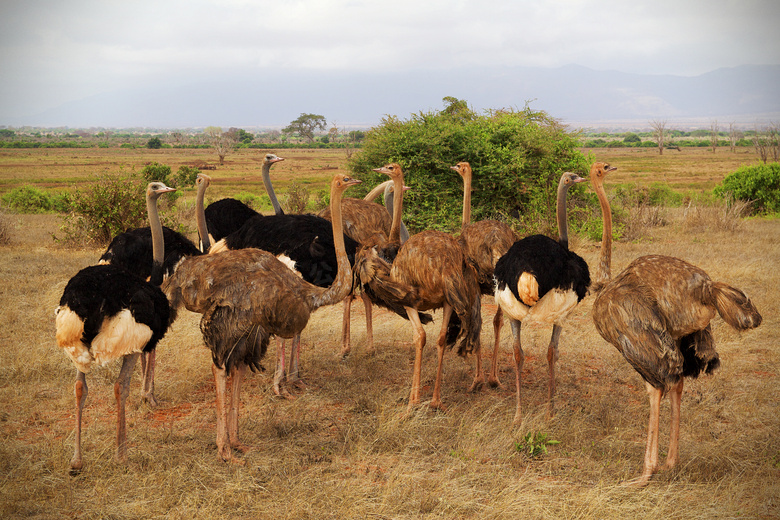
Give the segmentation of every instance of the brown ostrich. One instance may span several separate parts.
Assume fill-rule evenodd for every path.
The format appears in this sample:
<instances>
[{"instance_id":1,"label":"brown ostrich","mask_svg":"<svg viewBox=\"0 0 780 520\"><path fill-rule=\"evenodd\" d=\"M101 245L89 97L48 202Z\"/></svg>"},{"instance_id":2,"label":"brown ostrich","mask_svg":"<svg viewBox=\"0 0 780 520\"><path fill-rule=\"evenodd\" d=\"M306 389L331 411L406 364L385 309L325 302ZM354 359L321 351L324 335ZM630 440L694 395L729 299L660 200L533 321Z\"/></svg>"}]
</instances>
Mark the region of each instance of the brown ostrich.
<instances>
[{"instance_id":1,"label":"brown ostrich","mask_svg":"<svg viewBox=\"0 0 780 520\"><path fill-rule=\"evenodd\" d=\"M113 389L117 403L116 458L121 461L126 460L126 435L125 404L129 391L130 377L140 354L153 351L166 332L172 319L169 304L159 285L163 275L164 245L163 230L157 211L157 201L160 195L174 190L159 182L153 182L147 186L146 201L152 239L152 260L151 279L157 283L148 282L139 276L113 264L94 265L81 270L68 281L55 313L56 341L77 368L77 379L74 387L76 400L75 450L69 467L72 474L80 472L83 467L81 445L82 415L88 392L86 375L94 365L102 365L122 358L122 368Z\"/></svg>"},{"instance_id":2,"label":"brown ostrich","mask_svg":"<svg viewBox=\"0 0 780 520\"><path fill-rule=\"evenodd\" d=\"M670 439L664 469L671 469L678 463L681 398L685 376L695 378L701 373L712 373L720 364L710 324L717 312L727 324L738 330L752 329L760 325L762 317L749 298L740 290L721 282L712 281L705 271L681 259L659 255L643 256L632 261L624 271L610 281L612 223L609 205L602 183L607 171L598 171L590 178L600 202L604 216L602 255L594 288L598 293L593 305L593 320L598 331L605 340L615 346L644 380L650 404L650 411L647 440L642 474L628 483L638 487L646 485L658 468L660 405L665 394L670 396L671 420Z\"/></svg>"},{"instance_id":3,"label":"brown ostrich","mask_svg":"<svg viewBox=\"0 0 780 520\"><path fill-rule=\"evenodd\" d=\"M219 457L227 461L232 459L232 450L246 451L247 447L239 441L238 426L240 385L247 368L259 369L271 335L281 338L292 338L301 333L314 309L342 301L350 291L352 274L344 243L340 205L343 192L359 181L338 173L331 183L332 234L334 238L338 267L335 281L327 289L308 283L269 252L253 248L234 250L197 257L186 258L163 286L174 310L184 305L188 310L203 314L200 325L206 345L212 352L217 401L217 445ZM231 389L229 395L227 389L229 377Z\"/></svg>"},{"instance_id":4,"label":"brown ostrich","mask_svg":"<svg viewBox=\"0 0 780 520\"><path fill-rule=\"evenodd\" d=\"M451 168L463 177L464 187L462 225L458 241L463 249L467 259L475 268L477 273L481 294L486 295L494 295L494 281L493 276L496 263L509 249L518 238L514 231L505 223L490 219L471 223L471 200L472 170L468 162L460 162ZM497 370L498 351L500 342L500 334L503 323L503 312L498 305L493 319L494 341L491 368L488 377L488 385L493 386L500 386Z\"/></svg>"},{"instance_id":5,"label":"brown ostrich","mask_svg":"<svg viewBox=\"0 0 780 520\"><path fill-rule=\"evenodd\" d=\"M514 423L519 424L521 420L521 375L525 357L521 344L521 323L533 321L553 324L553 329L547 353L548 365L548 404L550 413L554 411L555 379L555 364L558 358L558 343L566 317L586 295L590 280L589 270L586 262L578 255L568 250L568 231L566 209L566 196L569 188L574 184L586 180L573 173L567 172L560 177L557 198L557 215L559 230L558 241L544 235L531 235L515 242L508 251L496 264L494 275L496 280L495 293L496 302L510 319L514 340L513 344L515 368L516 404Z\"/></svg>"},{"instance_id":6,"label":"brown ostrich","mask_svg":"<svg viewBox=\"0 0 780 520\"><path fill-rule=\"evenodd\" d=\"M464 356L479 349L479 338L481 323L479 287L474 269L468 264L461 248L453 237L443 232L430 230L412 236L400 247L391 265L378 247L363 250L359 256L364 257L356 261L356 270L360 268L362 281L376 292L403 305L414 330L415 360L409 402L409 412L419 403L423 348L427 342L419 311L443 308L442 325L437 344L438 352L438 366L431 407L442 408L441 393L441 383L444 355L447 348L458 344L457 352ZM400 227L395 224L400 221L403 174L400 165L394 163L375 170L389 175L395 182L393 227L390 237L390 243L397 243L400 235ZM472 386L477 386L480 375L479 371Z\"/></svg>"},{"instance_id":7,"label":"brown ostrich","mask_svg":"<svg viewBox=\"0 0 780 520\"><path fill-rule=\"evenodd\" d=\"M389 195L393 189L393 181L386 181L375 188L362 199L344 198L342 202L342 212L344 224L344 233L364 247L369 247L387 243L391 232L393 207L392 199ZM354 293L350 293L344 301L342 332L342 346L340 354L342 358L346 357L351 351L350 325L351 307L354 297ZM368 296L364 291L360 295L364 305L366 321L366 332L367 352L374 352L373 331L373 315L372 304ZM380 192L385 192L385 207L373 202ZM332 215L329 207L321 211L318 216L330 220Z\"/></svg>"}]
</instances>

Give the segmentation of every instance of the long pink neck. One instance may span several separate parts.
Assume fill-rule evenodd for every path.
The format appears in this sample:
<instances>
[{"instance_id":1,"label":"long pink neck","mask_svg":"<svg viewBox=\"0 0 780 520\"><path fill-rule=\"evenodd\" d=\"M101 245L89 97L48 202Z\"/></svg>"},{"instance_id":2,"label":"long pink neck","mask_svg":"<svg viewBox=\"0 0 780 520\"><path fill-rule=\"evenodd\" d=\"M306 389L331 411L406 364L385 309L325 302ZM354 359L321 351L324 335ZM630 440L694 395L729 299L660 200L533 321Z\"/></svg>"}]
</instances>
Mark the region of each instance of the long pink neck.
<instances>
[{"instance_id":1,"label":"long pink neck","mask_svg":"<svg viewBox=\"0 0 780 520\"><path fill-rule=\"evenodd\" d=\"M334 241L334 245L337 261L337 274L332 284L324 291L317 290L312 301L312 309L331 304L344 300L351 290L352 272L345 248L341 206L343 190L334 184L331 188L330 202L331 218L331 223Z\"/></svg>"},{"instance_id":2,"label":"long pink neck","mask_svg":"<svg viewBox=\"0 0 780 520\"><path fill-rule=\"evenodd\" d=\"M612 235L612 217L610 205L605 191L603 185L600 180L593 181L595 190L600 204L602 214L603 226L601 252L599 266L595 283L597 287L601 287L611 279L611 257Z\"/></svg>"},{"instance_id":3,"label":"long pink neck","mask_svg":"<svg viewBox=\"0 0 780 520\"><path fill-rule=\"evenodd\" d=\"M393 215L389 238L389 242L395 244L400 244L401 242L400 234L402 217L402 210L404 180L402 175L399 175L393 178L394 187L393 200Z\"/></svg>"},{"instance_id":4,"label":"long pink neck","mask_svg":"<svg viewBox=\"0 0 780 520\"><path fill-rule=\"evenodd\" d=\"M567 210L567 202L566 200L569 184L564 183L562 178L557 191L556 215L559 233L559 243L568 249L568 233Z\"/></svg>"},{"instance_id":5,"label":"long pink neck","mask_svg":"<svg viewBox=\"0 0 780 520\"><path fill-rule=\"evenodd\" d=\"M462 228L466 226L470 223L471 215L471 201L472 179L471 171L467 171L463 176L464 188L462 218Z\"/></svg>"},{"instance_id":6,"label":"long pink neck","mask_svg":"<svg viewBox=\"0 0 780 520\"><path fill-rule=\"evenodd\" d=\"M207 253L210 247L210 240L206 223L204 203L206 189L208 186L208 181L201 179L198 183L196 199L196 218L197 228L201 238L202 247L204 253Z\"/></svg>"}]
</instances>

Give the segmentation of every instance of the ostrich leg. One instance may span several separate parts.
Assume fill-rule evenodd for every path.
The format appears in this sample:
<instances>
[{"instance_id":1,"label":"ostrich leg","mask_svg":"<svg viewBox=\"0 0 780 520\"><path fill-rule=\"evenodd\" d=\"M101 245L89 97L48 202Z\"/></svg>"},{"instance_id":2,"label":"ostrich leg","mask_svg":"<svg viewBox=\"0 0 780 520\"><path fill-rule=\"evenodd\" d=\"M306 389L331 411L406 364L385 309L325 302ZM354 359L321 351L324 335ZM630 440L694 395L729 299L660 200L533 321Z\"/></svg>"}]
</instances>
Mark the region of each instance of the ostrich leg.
<instances>
[{"instance_id":1,"label":"ostrich leg","mask_svg":"<svg viewBox=\"0 0 780 520\"><path fill-rule=\"evenodd\" d=\"M82 420L83 409L88 395L88 389L84 372L77 371L77 378L74 386L74 390L76 401L76 417L74 446L74 454L70 464L70 475L77 475L83 468L81 444Z\"/></svg>"},{"instance_id":2,"label":"ostrich leg","mask_svg":"<svg viewBox=\"0 0 780 520\"><path fill-rule=\"evenodd\" d=\"M554 399L556 388L556 378L555 365L559 357L559 348L558 350L559 341L562 330L562 325L554 324L547 355L549 380L548 383L548 411L549 415L553 415L555 410Z\"/></svg>"},{"instance_id":3,"label":"ostrich leg","mask_svg":"<svg viewBox=\"0 0 780 520\"><path fill-rule=\"evenodd\" d=\"M514 425L519 425L521 422L521 378L524 361L524 353L521 346L521 322L516 320L512 320L510 322L514 340L513 344L515 372L516 400L516 412L513 421Z\"/></svg>"},{"instance_id":4,"label":"ostrich leg","mask_svg":"<svg viewBox=\"0 0 780 520\"><path fill-rule=\"evenodd\" d=\"M143 375L142 400L148 403L152 408L156 408L159 404L154 394L154 380L156 357L156 349L149 352L143 352L141 355L141 366Z\"/></svg>"},{"instance_id":5,"label":"ostrich leg","mask_svg":"<svg viewBox=\"0 0 780 520\"><path fill-rule=\"evenodd\" d=\"M497 306L496 312L493 319L494 341L494 347L491 362L490 372L488 376L488 385L491 387L503 387L498 376L498 357L500 342L501 329L503 325L503 312L500 306Z\"/></svg>"},{"instance_id":6,"label":"ostrich leg","mask_svg":"<svg viewBox=\"0 0 780 520\"><path fill-rule=\"evenodd\" d=\"M116 433L117 445L116 459L122 462L126 461L126 424L125 405L126 399L129 393L129 389L132 372L137 361L140 356L140 352L124 356L122 366L117 380L114 386L114 392L117 403L117 429Z\"/></svg>"},{"instance_id":7,"label":"ostrich leg","mask_svg":"<svg viewBox=\"0 0 780 520\"><path fill-rule=\"evenodd\" d=\"M441 398L441 382L443 370L443 361L446 348L446 338L448 325L453 311L453 307L445 303L443 307L442 326L437 342L437 352L438 360L437 371L432 400L430 406L437 409L443 409Z\"/></svg>"}]
</instances>

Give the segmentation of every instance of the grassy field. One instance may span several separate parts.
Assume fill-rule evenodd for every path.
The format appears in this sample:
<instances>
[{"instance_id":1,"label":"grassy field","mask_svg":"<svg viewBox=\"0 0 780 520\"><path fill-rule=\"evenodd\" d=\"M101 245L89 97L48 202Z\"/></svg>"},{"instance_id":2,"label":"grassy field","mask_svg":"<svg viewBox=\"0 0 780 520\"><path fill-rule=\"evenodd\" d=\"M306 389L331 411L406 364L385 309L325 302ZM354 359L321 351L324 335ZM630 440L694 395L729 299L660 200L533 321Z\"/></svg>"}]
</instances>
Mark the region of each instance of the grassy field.
<instances>
[{"instance_id":1,"label":"grassy field","mask_svg":"<svg viewBox=\"0 0 780 520\"><path fill-rule=\"evenodd\" d=\"M637 491L620 485L641 471L649 410L641 377L596 332L590 317L593 296L587 297L572 315L561 338L556 415L546 415L546 350L550 327L524 325L524 422L513 427L514 399L509 326L502 331L501 376L506 388L467 393L475 361L447 353L442 394L447 411L433 412L424 407L404 419L413 360L411 327L405 320L383 311L375 314L376 355L365 354L362 306L353 305L353 353L344 361L339 360L341 305L318 310L303 335L302 370L309 387L294 400L276 399L271 392L273 348L266 361L267 372L248 375L242 392L241 439L255 446L243 466L225 465L216 457L214 391L209 355L198 332L198 315L184 312L158 347L157 394L162 406L152 410L140 402L137 370L128 402L129 462L115 463L115 404L113 392L117 363L88 374L89 397L85 411L84 472L75 478L66 472L73 448L75 369L54 343L54 309L70 276L100 257L98 249L65 249L50 240L60 221L57 215L12 215L11 245L0 246L0 296L2 303L0 365L0 518L160 518L189 519L250 518L503 519L508 518L645 519L780 518L780 335L777 260L780 256L780 220L748 219L734 231L721 231L706 212L666 207L664 226L650 228L640 241L615 243L613 261L615 273L640 254L657 253L681 257L749 293L765 318L757 330L736 334L718 317L712 323L723 367L715 374L686 384L682 408L680 463L676 470L659 474L648 487ZM150 151L146 150L13 151L0 153L1 189L26 182L64 187L96 169L158 161L177 167L195 158L215 162L207 152ZM665 152L664 156L607 149L594 155L619 167L611 182L660 182L706 190L739 165L755 162L755 157L718 153L725 166L702 151ZM235 188L261 192L258 151L228 155L225 168L211 172L226 194ZM294 151L273 171L323 184L344 161L318 152ZM423 399L430 396L437 364L434 343L442 317L439 311L426 330L430 341L424 358ZM560 442L535 459L518 452L515 444L534 431ZM574 238L571 247L595 267L599 244ZM492 344L492 300L484 298L482 345ZM669 404L663 401L661 433L662 456L668 439Z\"/></svg>"}]
</instances>

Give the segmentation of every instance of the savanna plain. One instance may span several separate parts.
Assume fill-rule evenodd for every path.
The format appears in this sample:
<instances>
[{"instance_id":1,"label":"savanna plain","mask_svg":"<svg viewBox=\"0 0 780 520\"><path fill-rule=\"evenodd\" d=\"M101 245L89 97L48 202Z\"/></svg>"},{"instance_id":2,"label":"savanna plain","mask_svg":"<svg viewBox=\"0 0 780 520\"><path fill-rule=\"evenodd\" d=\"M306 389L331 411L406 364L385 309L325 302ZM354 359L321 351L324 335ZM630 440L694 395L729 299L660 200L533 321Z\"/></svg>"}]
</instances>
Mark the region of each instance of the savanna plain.
<instances>
[{"instance_id":1,"label":"savanna plain","mask_svg":"<svg viewBox=\"0 0 780 520\"><path fill-rule=\"evenodd\" d=\"M128 462L115 462L115 404L113 389L118 363L94 370L87 376L89 395L84 416L84 469L77 477L67 474L73 447L75 369L54 341L54 310L69 278L99 258L101 249L67 247L53 240L62 216L3 214L10 223L10 243L0 247L0 518L171 519L467 518L690 519L780 517L780 325L778 318L780 219L748 218L724 224L726 207L697 199L739 166L757 162L751 151L699 150L668 151L591 149L593 157L619 167L606 181L641 186L661 181L694 201L679 207L661 207L634 240L614 243L613 274L641 255L655 253L680 257L706 270L711 277L743 289L753 300L765 319L758 329L737 334L717 316L712 324L722 366L714 375L687 382L683 396L679 463L676 469L658 474L647 487L638 490L621 485L641 472L649 409L643 382L617 351L597 334L591 319L592 295L585 298L568 320L561 339L555 414L547 414L547 347L551 326L524 325L523 420L513 426L514 400L510 327L503 327L499 366L503 388L469 391L475 360L446 353L442 396L446 411L433 411L424 406L404 417L413 362L412 331L407 321L389 312L374 310L375 354L366 353L363 306L353 305L352 354L340 360L342 306L318 309L302 336L302 372L308 387L292 400L276 398L270 390L275 355L270 347L265 372L249 374L242 389L241 440L254 446L241 465L226 464L217 458L215 440L215 394L210 355L203 345L196 315L183 311L158 347L156 391L161 406L153 409L140 401L137 369L128 401ZM100 171L137 168L154 159L175 169L196 160L214 161L208 150L49 149L0 151L0 192L23 184L65 189ZM291 180L323 190L335 171L346 171L343 151L277 150L286 159L271 171L280 193ZM225 165L209 173L214 180L210 201L242 191L261 194L259 151L242 150L227 156ZM423 400L430 397L436 369L435 341L441 321L440 310L426 329L428 337L423 369ZM488 364L495 302L483 298L482 357ZM600 244L574 236L571 246L595 271ZM661 413L661 456L668 442L669 405L665 399ZM547 450L530 457L526 440L530 433ZM186 205L195 196L190 190L176 204Z\"/></svg>"}]
</instances>

